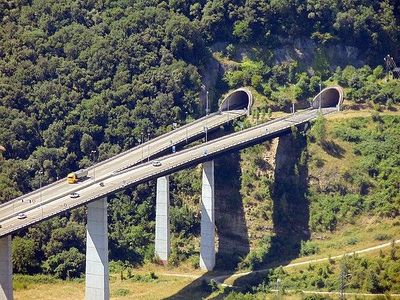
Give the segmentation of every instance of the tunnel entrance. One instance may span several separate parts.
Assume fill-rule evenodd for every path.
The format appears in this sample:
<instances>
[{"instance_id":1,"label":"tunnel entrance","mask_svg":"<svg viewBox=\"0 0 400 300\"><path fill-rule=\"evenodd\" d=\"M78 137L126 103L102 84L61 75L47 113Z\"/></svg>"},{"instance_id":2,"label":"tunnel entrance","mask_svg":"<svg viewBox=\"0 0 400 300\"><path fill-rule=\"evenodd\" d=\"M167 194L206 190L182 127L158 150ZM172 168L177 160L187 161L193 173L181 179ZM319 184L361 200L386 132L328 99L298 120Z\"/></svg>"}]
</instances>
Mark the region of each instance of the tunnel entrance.
<instances>
[{"instance_id":1,"label":"tunnel entrance","mask_svg":"<svg viewBox=\"0 0 400 300\"><path fill-rule=\"evenodd\" d=\"M335 107L338 105L340 106L343 101L343 91L342 87L338 86L333 86L335 87L328 87L321 91L318 95L314 97L312 104L313 109L314 108L318 108ZM320 105L321 102L321 107Z\"/></svg>"},{"instance_id":2,"label":"tunnel entrance","mask_svg":"<svg viewBox=\"0 0 400 300\"><path fill-rule=\"evenodd\" d=\"M228 94L228 96L224 98L220 104L220 111L235 110L245 109L249 112L252 105L252 95L250 91L246 89L242 88L235 90Z\"/></svg>"}]
</instances>

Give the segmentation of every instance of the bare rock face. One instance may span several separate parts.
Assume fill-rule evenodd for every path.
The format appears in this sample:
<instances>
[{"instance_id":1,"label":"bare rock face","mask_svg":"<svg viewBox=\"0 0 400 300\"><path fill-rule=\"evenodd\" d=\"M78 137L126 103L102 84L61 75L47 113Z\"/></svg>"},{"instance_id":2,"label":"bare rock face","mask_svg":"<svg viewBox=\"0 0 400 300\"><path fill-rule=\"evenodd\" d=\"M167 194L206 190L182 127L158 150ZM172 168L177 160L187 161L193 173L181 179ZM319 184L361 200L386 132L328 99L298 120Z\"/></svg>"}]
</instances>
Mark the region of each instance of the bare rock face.
<instances>
[{"instance_id":1,"label":"bare rock face","mask_svg":"<svg viewBox=\"0 0 400 300\"><path fill-rule=\"evenodd\" d=\"M324 45L318 44L313 40L309 38L299 38L294 40L281 38L279 42L281 46L271 49L263 49L263 51L268 51L272 60L269 62L273 65L287 62L296 61L301 63L301 65L312 72L313 67L322 61L326 62L326 67L334 71L338 66L343 67L347 65L351 65L358 67L364 66L366 62L358 48L341 44L330 44ZM232 58L236 61L242 61L244 58L257 59L257 55L251 45L235 45L235 52ZM224 52L227 45L227 42L220 42L211 46L212 51L217 52ZM221 72L229 71L231 67L236 65L233 61L229 61L229 65L226 61L222 65Z\"/></svg>"},{"instance_id":2,"label":"bare rock face","mask_svg":"<svg viewBox=\"0 0 400 300\"><path fill-rule=\"evenodd\" d=\"M4 159L3 158L3 154L2 153L6 151L6 148L4 146L0 145L0 160Z\"/></svg>"},{"instance_id":3,"label":"bare rock face","mask_svg":"<svg viewBox=\"0 0 400 300\"><path fill-rule=\"evenodd\" d=\"M200 100L200 106L205 108L207 99L207 90L210 94L208 95L210 103L208 104L212 107L217 104L216 98L214 94L215 84L218 80L218 76L220 76L223 72L221 65L214 58L210 58L207 63L207 65L205 69L206 71L201 72L203 86L199 96Z\"/></svg>"},{"instance_id":4,"label":"bare rock face","mask_svg":"<svg viewBox=\"0 0 400 300\"><path fill-rule=\"evenodd\" d=\"M264 154L264 159L269 167L266 171L267 176L272 179L274 178L275 166L276 163L275 160L277 148L278 148L279 138L274 138L276 139L272 139L268 149L267 150Z\"/></svg>"},{"instance_id":5,"label":"bare rock face","mask_svg":"<svg viewBox=\"0 0 400 300\"><path fill-rule=\"evenodd\" d=\"M301 61L303 65L311 66L315 64L318 56L322 52L329 63L329 68L334 69L338 66L343 66L351 64L357 67L362 67L365 63L360 57L360 53L358 49L354 47L341 45L318 45L312 40L303 38L301 39L297 39L292 42L288 41L282 41L283 46L273 50L274 58L274 63L277 64L290 61Z\"/></svg>"}]
</instances>

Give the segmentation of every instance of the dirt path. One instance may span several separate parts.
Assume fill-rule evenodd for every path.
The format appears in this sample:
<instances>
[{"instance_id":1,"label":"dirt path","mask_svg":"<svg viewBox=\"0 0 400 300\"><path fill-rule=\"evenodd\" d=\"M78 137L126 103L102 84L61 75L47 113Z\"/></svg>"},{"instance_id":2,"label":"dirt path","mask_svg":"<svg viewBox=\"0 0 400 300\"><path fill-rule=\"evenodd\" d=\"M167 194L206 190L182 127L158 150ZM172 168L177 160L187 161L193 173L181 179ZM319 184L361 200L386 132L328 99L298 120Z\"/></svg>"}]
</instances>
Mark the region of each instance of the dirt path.
<instances>
[{"instance_id":1,"label":"dirt path","mask_svg":"<svg viewBox=\"0 0 400 300\"><path fill-rule=\"evenodd\" d=\"M219 284L223 286L232 286L222 282L228 278L237 278L248 275L254 274L263 273L267 272L270 268L263 269L254 271L242 272L234 274L226 274L215 276L209 276L188 274L166 273L159 274L164 276L179 277L184 277L188 278L197 279L204 276L206 280L213 280ZM375 246L369 247L367 248L330 257L323 258L317 259L313 259L301 262L292 263L282 267L285 269L305 265L317 263L327 261L330 259L335 260L342 258L345 256L351 256L355 254L363 254L371 252L385 248L390 246L391 242L386 243ZM394 241L395 244L400 244L400 239Z\"/></svg>"},{"instance_id":2,"label":"dirt path","mask_svg":"<svg viewBox=\"0 0 400 300\"><path fill-rule=\"evenodd\" d=\"M370 247L360 250L356 250L356 251L330 257L323 258L317 259L313 259L301 262L292 263L282 267L285 269L305 265L317 263L327 261L330 259L335 260L342 258L345 256L351 256L355 254L362 254L382 249L390 246L391 242L386 243L375 246ZM227 286L232 286L230 285L223 284L223 281L228 278L236 278L241 277L247 275L267 272L270 268L253 271L237 273L232 275L222 275L210 278L220 284ZM400 243L400 239L394 241L395 245Z\"/></svg>"}]
</instances>

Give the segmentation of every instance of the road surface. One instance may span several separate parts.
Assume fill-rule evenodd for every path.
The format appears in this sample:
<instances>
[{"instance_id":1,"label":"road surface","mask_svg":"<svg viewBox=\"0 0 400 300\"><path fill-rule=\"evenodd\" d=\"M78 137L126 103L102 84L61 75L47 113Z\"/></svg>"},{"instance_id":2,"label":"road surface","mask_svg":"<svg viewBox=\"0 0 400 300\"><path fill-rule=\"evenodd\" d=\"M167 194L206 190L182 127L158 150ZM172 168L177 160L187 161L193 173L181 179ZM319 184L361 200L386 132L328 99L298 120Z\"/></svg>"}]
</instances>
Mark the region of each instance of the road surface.
<instances>
[{"instance_id":1,"label":"road surface","mask_svg":"<svg viewBox=\"0 0 400 300\"><path fill-rule=\"evenodd\" d=\"M51 185L50 190L45 189L40 192L24 198L24 202L12 203L1 207L0 214L1 225L0 232L0 237L5 236L55 215L122 190L130 186L136 185L186 168L211 159L217 155L237 149L241 149L283 134L290 130L292 126L298 126L316 118L320 111L316 109L309 109L289 116L281 118L238 132L220 138L158 159L160 166L154 166L151 161L117 172L111 172L134 162L124 159L117 164L114 158L103 164L99 176L96 168L96 179L91 178L81 183L74 185L64 185L73 188L60 190ZM15 217L16 211L25 211L27 218L19 220ZM328 114L335 112L336 108L323 108L319 113ZM69 197L72 191L80 193L80 197L74 199ZM39 199L40 193L42 200L34 203L27 202L26 198ZM139 158L140 148L136 154ZM101 181L105 186L98 185Z\"/></svg>"},{"instance_id":2,"label":"road surface","mask_svg":"<svg viewBox=\"0 0 400 300\"><path fill-rule=\"evenodd\" d=\"M93 184L94 180L101 179L115 171L130 167L166 151L174 145L181 144L204 135L204 127L208 127L208 132L232 120L240 117L246 114L246 110L235 110L230 111L214 113L183 126L122 153L88 168L88 179L78 184L68 184L65 178L27 194L0 205L0 226L5 219L27 211L32 207L41 203L46 203L79 190L89 185Z\"/></svg>"}]
</instances>

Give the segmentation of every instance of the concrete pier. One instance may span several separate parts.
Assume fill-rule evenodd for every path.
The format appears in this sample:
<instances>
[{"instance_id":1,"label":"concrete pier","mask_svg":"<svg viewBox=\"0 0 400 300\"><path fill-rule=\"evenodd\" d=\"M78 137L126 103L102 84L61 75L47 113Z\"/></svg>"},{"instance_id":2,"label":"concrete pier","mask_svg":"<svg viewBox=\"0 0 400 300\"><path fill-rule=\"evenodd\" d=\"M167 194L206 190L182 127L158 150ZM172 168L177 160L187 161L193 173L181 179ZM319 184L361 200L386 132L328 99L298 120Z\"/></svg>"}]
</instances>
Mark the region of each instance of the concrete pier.
<instances>
[{"instance_id":1,"label":"concrete pier","mask_svg":"<svg viewBox=\"0 0 400 300\"><path fill-rule=\"evenodd\" d=\"M12 263L11 240L11 235L5 236L7 237L0 238L0 300L13 300L12 277Z\"/></svg>"},{"instance_id":2,"label":"concrete pier","mask_svg":"<svg viewBox=\"0 0 400 300\"><path fill-rule=\"evenodd\" d=\"M86 259L86 283L85 296L86 300L104 300L109 299L109 274L108 251L108 239L107 216L107 198L103 198L87 204L87 236Z\"/></svg>"},{"instance_id":3,"label":"concrete pier","mask_svg":"<svg viewBox=\"0 0 400 300\"><path fill-rule=\"evenodd\" d=\"M201 269L209 271L213 270L215 263L215 235L214 202L214 161L208 161L203 164L202 185L201 217L201 234L200 257L200 265Z\"/></svg>"},{"instance_id":4,"label":"concrete pier","mask_svg":"<svg viewBox=\"0 0 400 300\"><path fill-rule=\"evenodd\" d=\"M170 253L170 227L169 208L170 204L169 181L169 176L165 176L157 179L156 206L156 218L155 241L155 255L165 264L167 263Z\"/></svg>"}]
</instances>

